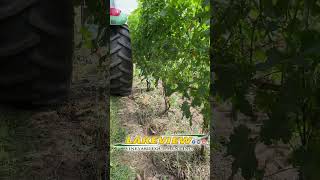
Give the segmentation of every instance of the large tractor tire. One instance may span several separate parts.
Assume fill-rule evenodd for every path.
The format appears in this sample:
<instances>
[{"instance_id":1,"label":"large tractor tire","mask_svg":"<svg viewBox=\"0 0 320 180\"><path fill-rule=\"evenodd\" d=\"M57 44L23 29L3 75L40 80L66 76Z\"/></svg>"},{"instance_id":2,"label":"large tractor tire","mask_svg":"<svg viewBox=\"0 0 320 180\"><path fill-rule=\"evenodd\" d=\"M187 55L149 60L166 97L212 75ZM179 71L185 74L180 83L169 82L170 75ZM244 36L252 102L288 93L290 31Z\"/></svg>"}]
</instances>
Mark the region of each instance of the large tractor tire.
<instances>
[{"instance_id":1,"label":"large tractor tire","mask_svg":"<svg viewBox=\"0 0 320 180\"><path fill-rule=\"evenodd\" d=\"M67 96L71 81L72 67L73 43L73 5L71 0L1 0L0 5L0 102L2 104L23 105L31 106L54 105L59 104L65 100Z\"/></svg>"},{"instance_id":2,"label":"large tractor tire","mask_svg":"<svg viewBox=\"0 0 320 180\"><path fill-rule=\"evenodd\" d=\"M110 77L110 94L118 96L126 96L130 95L132 90L133 72L133 63L132 58L131 43L129 30L127 26L123 25L124 26L111 26L111 34L110 38L111 44L111 54Z\"/></svg>"}]
</instances>

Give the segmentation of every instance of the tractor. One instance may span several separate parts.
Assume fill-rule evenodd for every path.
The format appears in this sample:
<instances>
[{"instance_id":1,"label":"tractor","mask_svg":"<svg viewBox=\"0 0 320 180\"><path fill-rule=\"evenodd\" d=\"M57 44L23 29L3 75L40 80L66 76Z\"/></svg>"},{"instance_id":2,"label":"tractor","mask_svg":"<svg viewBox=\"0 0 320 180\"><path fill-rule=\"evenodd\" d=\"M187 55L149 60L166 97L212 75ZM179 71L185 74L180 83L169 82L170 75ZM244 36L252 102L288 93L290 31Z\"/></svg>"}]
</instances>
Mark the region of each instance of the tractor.
<instances>
[{"instance_id":1,"label":"tractor","mask_svg":"<svg viewBox=\"0 0 320 180\"><path fill-rule=\"evenodd\" d=\"M73 7L73 0L1 0L0 9L0 104L6 104L36 106L59 104L66 99L70 88L72 71L74 26ZM110 77L111 95L125 96L130 94L132 89L133 67L129 32L127 24L126 26L127 16L116 5L114 0L110 0L110 17L111 27L110 48L111 56Z\"/></svg>"},{"instance_id":2,"label":"tractor","mask_svg":"<svg viewBox=\"0 0 320 180\"><path fill-rule=\"evenodd\" d=\"M110 70L110 94L117 96L126 96L131 94L132 88L133 70L133 66L131 46L131 42L129 29L127 23L128 15L122 11L120 7L117 4L118 0L110 0L110 50L111 59ZM99 26L96 25L92 19L92 16L89 15L93 13L88 12L88 5L87 7L88 0L82 0L81 11L81 21L82 25L88 29L91 34L91 41L98 41L105 36L99 36Z\"/></svg>"},{"instance_id":3,"label":"tractor","mask_svg":"<svg viewBox=\"0 0 320 180\"><path fill-rule=\"evenodd\" d=\"M130 34L127 23L128 16L123 12L119 8L116 3L116 0L110 0L110 28L111 32L110 37L110 52L111 56L110 75L110 91L111 95L125 96L130 95L132 90L133 70L133 66L131 46Z\"/></svg>"},{"instance_id":4,"label":"tractor","mask_svg":"<svg viewBox=\"0 0 320 180\"><path fill-rule=\"evenodd\" d=\"M71 0L1 0L0 7L0 104L6 104L19 105L28 107L58 104L65 100L67 96L71 81L73 52L73 29L74 25L73 10L73 4Z\"/></svg>"}]
</instances>

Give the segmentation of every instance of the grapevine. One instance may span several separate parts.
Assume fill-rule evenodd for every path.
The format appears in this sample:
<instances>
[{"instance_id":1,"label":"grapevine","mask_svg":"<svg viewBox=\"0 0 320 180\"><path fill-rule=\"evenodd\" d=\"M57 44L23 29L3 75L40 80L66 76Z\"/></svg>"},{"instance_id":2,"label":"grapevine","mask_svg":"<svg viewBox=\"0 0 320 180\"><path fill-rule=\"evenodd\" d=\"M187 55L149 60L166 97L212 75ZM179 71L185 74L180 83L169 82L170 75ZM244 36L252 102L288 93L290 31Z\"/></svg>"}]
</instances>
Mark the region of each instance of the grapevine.
<instances>
[{"instance_id":1,"label":"grapevine","mask_svg":"<svg viewBox=\"0 0 320 180\"><path fill-rule=\"evenodd\" d=\"M145 77L152 77L156 84L161 79L166 97L176 93L180 93L184 98L184 102L181 107L184 115L189 119L192 125L192 117L190 111L190 107L196 107L201 108L204 119L203 129L208 131L210 115L209 98L210 70L209 48L210 44L209 36L210 18L210 7L208 1L198 0L189 1L175 0L169 0L165 1L161 0L150 1L144 0L140 0L138 9L131 16L129 20L129 25L131 29L134 52L134 58L138 67L141 69L141 75Z\"/></svg>"}]
</instances>

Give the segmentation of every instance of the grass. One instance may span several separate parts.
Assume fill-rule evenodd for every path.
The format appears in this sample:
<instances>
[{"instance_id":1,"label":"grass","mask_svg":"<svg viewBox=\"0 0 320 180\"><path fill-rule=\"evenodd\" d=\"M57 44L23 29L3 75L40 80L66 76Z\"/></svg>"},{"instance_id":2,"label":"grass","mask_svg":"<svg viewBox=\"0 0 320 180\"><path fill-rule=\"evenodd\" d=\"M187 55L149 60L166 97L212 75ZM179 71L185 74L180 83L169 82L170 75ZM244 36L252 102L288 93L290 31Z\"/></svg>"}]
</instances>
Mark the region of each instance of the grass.
<instances>
[{"instance_id":1,"label":"grass","mask_svg":"<svg viewBox=\"0 0 320 180\"><path fill-rule=\"evenodd\" d=\"M178 93L174 93L169 99L171 105L170 109L167 113L163 113L164 109L164 98L162 94L161 83L160 86L152 86L153 90L149 91L144 91L147 87L145 81L140 77L138 72L135 71L135 75L134 80L137 92L134 94L134 98L129 100L130 102L124 105L130 106L130 113L122 118L132 118L128 123L132 125L131 128L137 128L136 130L139 131L152 128L157 134L162 135L166 134L171 135L177 133L190 134L194 133L198 134L200 132L202 116L198 114L194 116L195 123L190 127L188 118L184 117L180 107L183 102L183 100ZM112 149L111 156L111 179L129 179L135 176L129 175L134 171L138 174L148 177L155 175L163 179L167 179L174 177L183 179L184 177L197 180L209 178L209 151L207 148L202 155L200 148L192 152L154 152L149 154L143 153L138 153L130 159L126 166L116 161L123 160L123 158L118 158L125 155L123 152ZM126 135L126 132L121 129L121 125L117 118L117 109L125 108L118 98L113 97L111 100L111 141L118 143L123 142ZM145 174L146 167L152 167L153 173L148 172ZM135 129L130 129L129 132L136 134ZM133 166L134 170L132 170L127 166ZM148 160L144 159L147 155ZM144 163L153 163L148 165ZM139 157L144 156L144 158Z\"/></svg>"},{"instance_id":2,"label":"grass","mask_svg":"<svg viewBox=\"0 0 320 180\"><path fill-rule=\"evenodd\" d=\"M110 179L123 180L127 180L133 177L135 177L135 174L133 170L128 166L121 163L121 158L124 154L125 152L116 149L111 147L110 158L110 168L111 166L110 173ZM111 146L116 143L120 143L124 141L126 134L125 129L121 127L121 124L119 120L118 115L117 113L119 108L119 104L117 98L113 97L111 97L110 102L110 136Z\"/></svg>"},{"instance_id":3,"label":"grass","mask_svg":"<svg viewBox=\"0 0 320 180\"><path fill-rule=\"evenodd\" d=\"M152 157L154 162L157 162L156 165L157 168L163 170L161 171L167 172L174 175L178 178L184 179L184 178L197 180L200 179L205 179L209 177L208 166L209 152L205 152L205 154L201 154L201 150L198 146L194 151L190 152L170 152L152 153Z\"/></svg>"}]
</instances>

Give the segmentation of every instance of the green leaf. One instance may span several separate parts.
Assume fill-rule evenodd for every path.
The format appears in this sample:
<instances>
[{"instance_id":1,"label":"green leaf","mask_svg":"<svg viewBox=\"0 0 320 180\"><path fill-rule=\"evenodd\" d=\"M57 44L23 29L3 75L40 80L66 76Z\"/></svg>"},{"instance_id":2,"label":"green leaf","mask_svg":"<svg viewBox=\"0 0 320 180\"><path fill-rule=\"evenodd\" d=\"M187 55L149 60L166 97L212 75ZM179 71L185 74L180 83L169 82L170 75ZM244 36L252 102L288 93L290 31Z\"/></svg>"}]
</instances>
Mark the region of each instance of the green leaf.
<instances>
[{"instance_id":1,"label":"green leaf","mask_svg":"<svg viewBox=\"0 0 320 180\"><path fill-rule=\"evenodd\" d=\"M231 177L233 177L238 171L240 168L243 177L248 180L251 179L259 174L261 174L259 170L258 169L258 162L255 155L255 143L249 136L251 132L245 125L239 125L239 126L235 128L233 133L230 137L230 141L227 146L227 155L232 155L234 159L233 163L232 164L232 173Z\"/></svg>"},{"instance_id":2,"label":"green leaf","mask_svg":"<svg viewBox=\"0 0 320 180\"><path fill-rule=\"evenodd\" d=\"M188 105L190 104L186 101L185 100L181 107L182 113L183 111L183 116L189 119L190 118L191 119L190 105ZM190 125L191 127L192 125L192 121Z\"/></svg>"},{"instance_id":3,"label":"green leaf","mask_svg":"<svg viewBox=\"0 0 320 180\"><path fill-rule=\"evenodd\" d=\"M249 17L253 19L257 19L257 18L259 15L259 11L255 9L251 9L249 12Z\"/></svg>"},{"instance_id":4,"label":"green leaf","mask_svg":"<svg viewBox=\"0 0 320 180\"><path fill-rule=\"evenodd\" d=\"M317 180L320 176L320 160L319 156L320 150L320 145L319 141L314 142L310 143L310 146L306 149L302 147L298 149L296 149L293 153L293 155L290 161L292 162L294 166L300 169L300 177L303 177L304 179Z\"/></svg>"}]
</instances>

